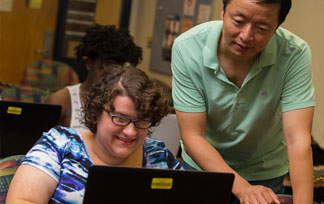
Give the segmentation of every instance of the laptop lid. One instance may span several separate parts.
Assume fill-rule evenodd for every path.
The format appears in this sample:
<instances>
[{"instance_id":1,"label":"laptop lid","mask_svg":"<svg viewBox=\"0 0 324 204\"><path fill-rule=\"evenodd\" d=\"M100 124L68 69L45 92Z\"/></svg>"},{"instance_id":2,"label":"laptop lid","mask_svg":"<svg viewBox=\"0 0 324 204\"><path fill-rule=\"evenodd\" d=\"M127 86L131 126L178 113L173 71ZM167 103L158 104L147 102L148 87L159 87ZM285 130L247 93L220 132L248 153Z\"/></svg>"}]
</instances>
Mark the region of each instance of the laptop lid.
<instances>
[{"instance_id":1,"label":"laptop lid","mask_svg":"<svg viewBox=\"0 0 324 204\"><path fill-rule=\"evenodd\" d=\"M22 154L26 154L32 147L37 140L41 137L42 133L47 131L54 126L58 125L62 106L58 105L46 104L31 103L10 101L6 101L0 100L0 158L4 158L8 156Z\"/></svg>"},{"instance_id":2,"label":"laptop lid","mask_svg":"<svg viewBox=\"0 0 324 204\"><path fill-rule=\"evenodd\" d=\"M170 170L161 169L139 168L112 166L97 166L95 165L89 168L89 172L83 204L102 203L177 203L207 203L228 204L230 200L232 186L235 175L228 173L221 173L198 171Z\"/></svg>"}]
</instances>

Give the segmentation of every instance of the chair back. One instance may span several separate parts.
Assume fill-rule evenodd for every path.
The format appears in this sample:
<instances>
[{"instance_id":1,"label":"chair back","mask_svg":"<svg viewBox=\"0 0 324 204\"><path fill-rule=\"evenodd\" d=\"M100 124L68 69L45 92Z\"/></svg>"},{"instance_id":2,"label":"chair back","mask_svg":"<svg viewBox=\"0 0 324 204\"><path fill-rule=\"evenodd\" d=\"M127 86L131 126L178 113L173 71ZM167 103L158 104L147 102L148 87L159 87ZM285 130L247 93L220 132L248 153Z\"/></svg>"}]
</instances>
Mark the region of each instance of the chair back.
<instances>
[{"instance_id":1,"label":"chair back","mask_svg":"<svg viewBox=\"0 0 324 204\"><path fill-rule=\"evenodd\" d=\"M20 84L24 86L29 86L46 90L50 90L53 92L57 90L61 89L67 86L79 83L78 75L73 69L73 68L66 64L61 62L45 59L39 60L31 64L25 69L22 80Z\"/></svg>"},{"instance_id":2,"label":"chair back","mask_svg":"<svg viewBox=\"0 0 324 204\"><path fill-rule=\"evenodd\" d=\"M10 87L4 88L1 93L1 100L16 101L21 102L40 103L45 103L47 97L51 92L48 90L42 90L38 88L28 87L30 86L12 86Z\"/></svg>"},{"instance_id":3,"label":"chair back","mask_svg":"<svg viewBox=\"0 0 324 204\"><path fill-rule=\"evenodd\" d=\"M5 204L8 190L12 179L20 163L20 162L24 157L24 155L13 155L15 156L11 156L1 159L0 160L0 204Z\"/></svg>"},{"instance_id":4,"label":"chair back","mask_svg":"<svg viewBox=\"0 0 324 204\"><path fill-rule=\"evenodd\" d=\"M180 141L181 137L180 132L178 125L176 114L168 114L167 116L163 118L158 126L154 127L151 128L152 134L151 133L151 138L163 141L166 145L166 147L175 155L173 156L177 156L180 146Z\"/></svg>"}]
</instances>

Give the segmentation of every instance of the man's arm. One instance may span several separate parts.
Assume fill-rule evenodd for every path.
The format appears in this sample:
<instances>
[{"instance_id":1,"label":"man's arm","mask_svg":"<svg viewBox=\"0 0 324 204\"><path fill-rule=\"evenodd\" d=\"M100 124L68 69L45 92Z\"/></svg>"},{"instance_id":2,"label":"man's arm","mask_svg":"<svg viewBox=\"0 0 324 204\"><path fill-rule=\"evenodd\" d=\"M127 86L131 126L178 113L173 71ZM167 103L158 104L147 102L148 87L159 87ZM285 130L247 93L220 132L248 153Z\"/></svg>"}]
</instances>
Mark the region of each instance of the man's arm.
<instances>
[{"instance_id":1,"label":"man's arm","mask_svg":"<svg viewBox=\"0 0 324 204\"><path fill-rule=\"evenodd\" d=\"M311 131L313 115L314 107L301 109L285 112L283 114L283 124L284 132L286 140L288 155L289 163L289 170L293 192L293 196L294 204L301 203L301 204L312 203L313 201L313 164L312 160L311 137Z\"/></svg>"},{"instance_id":2,"label":"man's arm","mask_svg":"<svg viewBox=\"0 0 324 204\"><path fill-rule=\"evenodd\" d=\"M272 190L268 188L261 186L252 186L229 166L226 163L222 157L217 150L208 143L205 136L206 116L206 112L198 113L188 113L176 111L178 121L180 129L181 135L186 153L203 169L208 171L221 172L227 172L235 174L235 178L232 190L233 194L238 198L242 204L249 203L279 203L278 198Z\"/></svg>"}]
</instances>

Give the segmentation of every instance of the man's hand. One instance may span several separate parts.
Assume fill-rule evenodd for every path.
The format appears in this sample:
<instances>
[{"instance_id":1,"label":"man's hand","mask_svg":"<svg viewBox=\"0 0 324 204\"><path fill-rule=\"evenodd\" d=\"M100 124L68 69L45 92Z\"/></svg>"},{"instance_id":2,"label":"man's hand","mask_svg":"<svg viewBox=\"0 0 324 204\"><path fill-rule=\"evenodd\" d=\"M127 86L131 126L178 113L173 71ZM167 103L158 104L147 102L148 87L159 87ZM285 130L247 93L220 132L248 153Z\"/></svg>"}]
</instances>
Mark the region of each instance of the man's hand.
<instances>
[{"instance_id":1,"label":"man's hand","mask_svg":"<svg viewBox=\"0 0 324 204\"><path fill-rule=\"evenodd\" d=\"M277 195L269 188L259 185L251 185L245 189L238 197L240 201L241 204L280 204L280 202Z\"/></svg>"}]
</instances>

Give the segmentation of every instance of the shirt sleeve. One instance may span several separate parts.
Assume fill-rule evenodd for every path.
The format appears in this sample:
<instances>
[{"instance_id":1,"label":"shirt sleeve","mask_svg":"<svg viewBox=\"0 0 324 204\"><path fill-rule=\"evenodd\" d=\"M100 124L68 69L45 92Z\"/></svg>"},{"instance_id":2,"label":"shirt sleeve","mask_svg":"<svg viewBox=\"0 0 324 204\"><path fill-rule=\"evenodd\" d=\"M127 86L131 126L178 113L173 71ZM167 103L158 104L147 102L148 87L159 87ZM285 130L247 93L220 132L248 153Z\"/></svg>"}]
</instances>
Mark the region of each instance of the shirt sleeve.
<instances>
[{"instance_id":1,"label":"shirt sleeve","mask_svg":"<svg viewBox=\"0 0 324 204\"><path fill-rule=\"evenodd\" d=\"M197 87L193 80L197 80L197 75L193 72L189 71L190 67L185 63L184 59L183 54L186 54L184 50L182 53L182 46L184 42L178 43L180 42L175 41L172 48L172 58L171 62L172 74L172 95L175 109L180 111L187 112L202 112L206 111L205 103L204 98L197 88ZM191 62L189 66L195 66Z\"/></svg>"},{"instance_id":2,"label":"shirt sleeve","mask_svg":"<svg viewBox=\"0 0 324 204\"><path fill-rule=\"evenodd\" d=\"M59 182L60 173L62 156L61 156L64 151L65 145L67 143L66 136L65 138L58 127L50 129L48 132L43 133L42 137L38 140L32 148L27 154L23 160L21 164L34 166L47 174L52 177L55 181Z\"/></svg>"},{"instance_id":3,"label":"shirt sleeve","mask_svg":"<svg viewBox=\"0 0 324 204\"><path fill-rule=\"evenodd\" d=\"M282 107L283 112L314 106L315 105L314 98L314 87L312 79L311 60L312 62L311 56L311 52L309 47L306 43L302 49L296 49L296 50L288 65L289 66L285 75L284 84L281 101Z\"/></svg>"}]
</instances>

